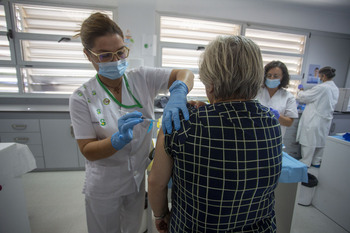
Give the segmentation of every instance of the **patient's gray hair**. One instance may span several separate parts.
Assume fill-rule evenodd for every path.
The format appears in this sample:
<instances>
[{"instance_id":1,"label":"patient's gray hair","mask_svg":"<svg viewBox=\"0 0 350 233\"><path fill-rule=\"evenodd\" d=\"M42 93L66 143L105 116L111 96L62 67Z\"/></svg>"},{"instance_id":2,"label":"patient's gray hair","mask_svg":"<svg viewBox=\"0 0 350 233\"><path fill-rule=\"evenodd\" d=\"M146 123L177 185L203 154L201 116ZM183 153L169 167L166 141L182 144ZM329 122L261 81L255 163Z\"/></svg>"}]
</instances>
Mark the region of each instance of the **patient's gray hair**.
<instances>
[{"instance_id":1,"label":"patient's gray hair","mask_svg":"<svg viewBox=\"0 0 350 233\"><path fill-rule=\"evenodd\" d=\"M199 71L200 79L206 87L212 84L214 87L214 97L217 99L253 99L257 95L258 91L262 84L264 75L263 63L260 48L251 40L243 36L219 36L207 46L200 59Z\"/></svg>"}]
</instances>

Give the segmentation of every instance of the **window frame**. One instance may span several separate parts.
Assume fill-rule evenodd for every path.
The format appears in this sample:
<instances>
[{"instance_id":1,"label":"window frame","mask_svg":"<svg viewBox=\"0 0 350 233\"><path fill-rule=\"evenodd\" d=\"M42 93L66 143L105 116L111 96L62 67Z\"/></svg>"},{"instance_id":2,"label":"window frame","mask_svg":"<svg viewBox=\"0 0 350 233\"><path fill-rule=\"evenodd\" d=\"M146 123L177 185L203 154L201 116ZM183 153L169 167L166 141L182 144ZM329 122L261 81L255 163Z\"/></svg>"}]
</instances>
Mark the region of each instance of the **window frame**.
<instances>
[{"instance_id":1,"label":"window frame","mask_svg":"<svg viewBox=\"0 0 350 233\"><path fill-rule=\"evenodd\" d=\"M14 16L14 5L17 4L34 5L38 6L57 7L72 8L102 11L111 11L113 14L113 20L117 22L117 7L105 5L98 6L90 4L66 4L63 6L57 3L52 3L36 2L21 0L16 1L12 0L3 0L0 4L4 6L6 22L7 24L7 31L12 30L13 38L9 40L11 57L11 61L0 60L0 67L14 67L16 70L18 92L14 93L0 92L0 96L33 97L39 97L52 98L50 97L59 98L69 98L70 94L64 94L56 93L52 94L36 93L24 93L24 78L21 71L23 68L44 69L85 69L83 70L94 69L90 63L75 63L53 62L29 61L24 61L21 49L21 40L47 41L56 42L63 37L69 37L71 42L77 42L81 43L80 38L74 38L70 35L46 34L40 34L24 32L17 32L16 28L16 24ZM0 35L7 35L7 32L0 32ZM60 43L66 43L65 41Z\"/></svg>"}]
</instances>

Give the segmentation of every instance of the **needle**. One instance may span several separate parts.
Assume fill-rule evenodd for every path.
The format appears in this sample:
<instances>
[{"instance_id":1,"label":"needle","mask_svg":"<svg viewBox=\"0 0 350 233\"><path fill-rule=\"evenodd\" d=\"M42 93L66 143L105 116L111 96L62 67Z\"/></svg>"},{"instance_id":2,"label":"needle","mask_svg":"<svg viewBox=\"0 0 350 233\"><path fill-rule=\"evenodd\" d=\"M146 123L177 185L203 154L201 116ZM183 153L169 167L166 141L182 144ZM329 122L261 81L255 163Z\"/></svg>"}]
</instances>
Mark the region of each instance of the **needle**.
<instances>
[{"instance_id":1,"label":"needle","mask_svg":"<svg viewBox=\"0 0 350 233\"><path fill-rule=\"evenodd\" d=\"M156 122L158 121L150 118L147 118L143 116L142 115L141 119L148 120L149 121Z\"/></svg>"},{"instance_id":2,"label":"needle","mask_svg":"<svg viewBox=\"0 0 350 233\"><path fill-rule=\"evenodd\" d=\"M141 116L141 119L153 122L156 122L159 121L151 118L147 118L143 116ZM129 113L131 113L123 110L122 110L118 110L121 112L125 114Z\"/></svg>"},{"instance_id":3,"label":"needle","mask_svg":"<svg viewBox=\"0 0 350 233\"><path fill-rule=\"evenodd\" d=\"M143 116L141 116L141 119L145 120L150 122L150 125L147 131L148 134L152 129L153 127L153 125L154 122L158 122L159 121L151 118L147 118ZM121 112L125 114L129 113L131 112L127 112L123 110L120 110Z\"/></svg>"}]
</instances>

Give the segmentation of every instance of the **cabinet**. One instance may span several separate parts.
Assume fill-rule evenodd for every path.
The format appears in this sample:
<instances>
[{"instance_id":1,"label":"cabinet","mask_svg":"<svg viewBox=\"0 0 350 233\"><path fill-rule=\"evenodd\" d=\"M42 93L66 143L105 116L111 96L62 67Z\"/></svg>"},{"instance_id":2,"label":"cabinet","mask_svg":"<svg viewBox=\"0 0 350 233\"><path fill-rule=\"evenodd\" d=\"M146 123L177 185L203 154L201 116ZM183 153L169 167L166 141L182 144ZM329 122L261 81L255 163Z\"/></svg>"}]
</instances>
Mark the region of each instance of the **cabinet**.
<instances>
[{"instance_id":1,"label":"cabinet","mask_svg":"<svg viewBox=\"0 0 350 233\"><path fill-rule=\"evenodd\" d=\"M45 161L43 152L42 148L42 144L39 119L0 119L0 142L15 142L17 143L26 144L34 155L36 162L38 170L39 169L45 168Z\"/></svg>"},{"instance_id":2,"label":"cabinet","mask_svg":"<svg viewBox=\"0 0 350 233\"><path fill-rule=\"evenodd\" d=\"M328 136L327 139L322 161L318 176L318 183L312 203L318 210L327 216L346 230L350 232L349 210L350 196L350 169L349 171L350 157L349 151L350 149L350 142L345 140L340 136Z\"/></svg>"},{"instance_id":3,"label":"cabinet","mask_svg":"<svg viewBox=\"0 0 350 233\"><path fill-rule=\"evenodd\" d=\"M341 133L350 132L350 113L344 113L334 112L333 117L332 123L330 129L329 135L336 135L337 133Z\"/></svg>"},{"instance_id":4,"label":"cabinet","mask_svg":"<svg viewBox=\"0 0 350 233\"><path fill-rule=\"evenodd\" d=\"M45 156L45 160L46 168L75 168L79 167L78 149L76 141L71 133L70 120L68 119L41 119L40 121L42 141L43 143L43 151Z\"/></svg>"},{"instance_id":5,"label":"cabinet","mask_svg":"<svg viewBox=\"0 0 350 233\"><path fill-rule=\"evenodd\" d=\"M17 143L26 144L34 155L37 165L37 169L44 170L53 170L81 169L85 167L85 158L81 153L74 137L70 119L68 112L13 112L0 112L0 142L15 142Z\"/></svg>"}]
</instances>

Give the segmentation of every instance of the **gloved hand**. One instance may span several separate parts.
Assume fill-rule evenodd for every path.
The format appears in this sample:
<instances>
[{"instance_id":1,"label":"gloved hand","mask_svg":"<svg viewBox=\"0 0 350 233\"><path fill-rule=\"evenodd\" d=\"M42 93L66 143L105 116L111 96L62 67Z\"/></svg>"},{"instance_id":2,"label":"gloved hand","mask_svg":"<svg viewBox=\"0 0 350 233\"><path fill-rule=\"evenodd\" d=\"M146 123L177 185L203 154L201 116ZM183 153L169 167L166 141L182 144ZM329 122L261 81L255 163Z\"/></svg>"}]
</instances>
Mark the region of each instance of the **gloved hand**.
<instances>
[{"instance_id":1,"label":"gloved hand","mask_svg":"<svg viewBox=\"0 0 350 233\"><path fill-rule=\"evenodd\" d=\"M118 119L118 127L119 131L113 134L111 138L111 142L113 147L117 150L120 150L133 139L133 127L138 124L142 122L143 122L142 115L142 113L137 111L133 111L135 112L128 113Z\"/></svg>"},{"instance_id":2,"label":"gloved hand","mask_svg":"<svg viewBox=\"0 0 350 233\"><path fill-rule=\"evenodd\" d=\"M350 132L349 134L348 132L344 134L343 137L346 141L350 141Z\"/></svg>"},{"instance_id":3,"label":"gloved hand","mask_svg":"<svg viewBox=\"0 0 350 233\"><path fill-rule=\"evenodd\" d=\"M270 108L270 111L275 115L276 119L279 119L280 115L278 111L272 108Z\"/></svg>"},{"instance_id":4,"label":"gloved hand","mask_svg":"<svg viewBox=\"0 0 350 233\"><path fill-rule=\"evenodd\" d=\"M299 90L304 89L303 85L301 84L299 84L298 87Z\"/></svg>"},{"instance_id":5,"label":"gloved hand","mask_svg":"<svg viewBox=\"0 0 350 233\"><path fill-rule=\"evenodd\" d=\"M177 131L181 128L180 123L179 110L181 110L184 116L185 120L189 120L189 114L188 110L186 106L187 102L188 87L185 83L179 80L176 80L171 86L169 89L170 93L170 97L168 102L163 112L163 117L162 124L163 132L166 133L166 132L171 133L172 131L172 119L174 122L174 126Z\"/></svg>"}]
</instances>

